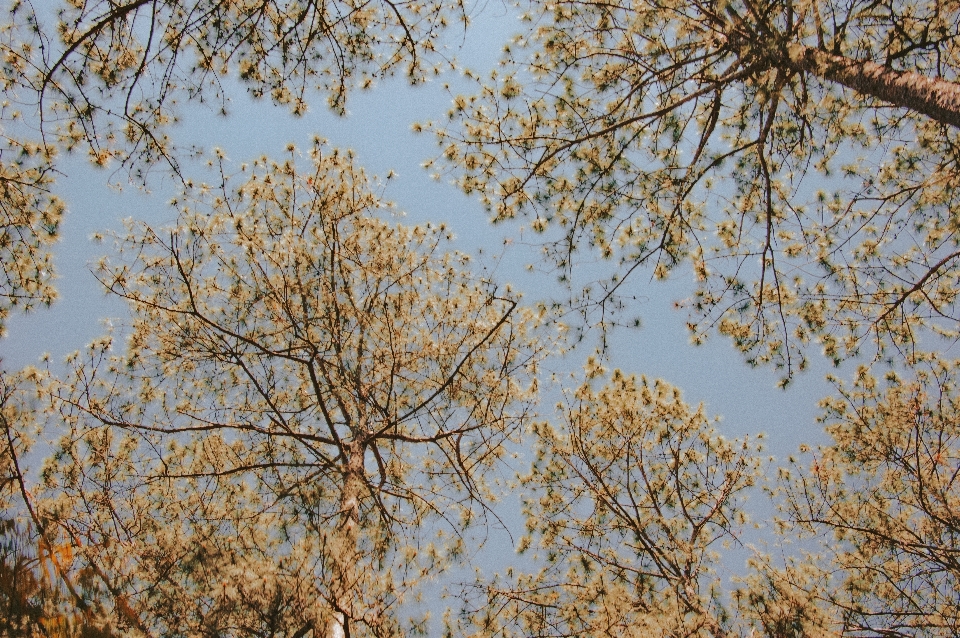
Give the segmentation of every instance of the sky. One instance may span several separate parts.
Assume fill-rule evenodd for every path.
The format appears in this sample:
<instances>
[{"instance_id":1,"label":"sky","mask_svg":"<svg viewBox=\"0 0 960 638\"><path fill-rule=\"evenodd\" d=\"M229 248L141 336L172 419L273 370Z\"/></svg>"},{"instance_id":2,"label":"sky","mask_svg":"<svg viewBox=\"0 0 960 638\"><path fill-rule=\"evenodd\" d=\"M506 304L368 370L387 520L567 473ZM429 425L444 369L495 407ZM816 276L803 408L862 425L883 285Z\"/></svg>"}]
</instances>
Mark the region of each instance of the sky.
<instances>
[{"instance_id":1,"label":"sky","mask_svg":"<svg viewBox=\"0 0 960 638\"><path fill-rule=\"evenodd\" d=\"M403 223L444 222L458 236L452 247L466 253L505 251L497 277L521 290L529 303L542 299L544 291L562 292L550 275L532 276L523 267L537 254L517 240L504 248L504 241L519 239L516 224L492 226L476 199L463 195L445 176L435 180L421 164L439 154L435 138L429 133L414 133L413 123L443 119L452 99L443 83L457 84L457 75L449 74L413 88L400 77L378 82L370 90L354 92L347 103L348 114L341 118L326 109L322 96L316 96L306 116L293 117L286 109L249 98L239 85L233 93L226 118L197 105L187 106L172 133L178 143L221 148L236 166L264 154L280 158L289 142L307 149L314 134L327 139L333 146L354 149L358 163L384 183L382 195L406 213ZM812 354L810 369L800 374L786 390L777 388L778 372L770 367L749 368L728 340L716 334L704 346L691 346L685 326L685 310L674 310L674 302L692 293L693 283L679 274L663 282L640 276L631 281L631 292L641 298L634 311L641 316L642 328L613 333L609 367L665 380L680 387L688 404L704 403L708 414L721 416L720 432L729 437L766 432L768 452L781 460L796 450L800 442L823 442L822 426L816 423L817 401L832 392L823 376L832 369L820 358ZM5 368L12 370L37 361L46 352L54 362L106 332L108 322L121 322L126 308L118 299L106 296L89 269L92 262L110 251L110 239L97 243L92 234L122 230L121 220L130 217L156 225L173 224L176 212L167 203L176 190L170 178L153 180L146 191L130 184L108 185L123 177L109 169L93 168L82 153L62 159L56 191L67 203L68 210L55 251L60 297L51 307L11 316L0 350ZM484 75L497 63L503 43L521 28L514 13L493 2L474 11L472 28L454 38L458 60ZM595 342L590 341L553 364L560 370L577 370ZM200 166L185 171L203 178ZM758 503L756 513L770 512ZM397 173L388 181L384 179L389 171Z\"/></svg>"}]
</instances>

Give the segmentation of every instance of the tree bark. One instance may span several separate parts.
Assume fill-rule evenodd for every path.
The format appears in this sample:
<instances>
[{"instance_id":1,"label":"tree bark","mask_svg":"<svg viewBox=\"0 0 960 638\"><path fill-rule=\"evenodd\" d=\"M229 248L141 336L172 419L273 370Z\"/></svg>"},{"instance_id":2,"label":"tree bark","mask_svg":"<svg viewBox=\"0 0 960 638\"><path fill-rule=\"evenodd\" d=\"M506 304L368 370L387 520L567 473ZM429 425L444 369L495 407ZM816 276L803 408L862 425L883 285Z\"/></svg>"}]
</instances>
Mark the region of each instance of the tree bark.
<instances>
[{"instance_id":1,"label":"tree bark","mask_svg":"<svg viewBox=\"0 0 960 638\"><path fill-rule=\"evenodd\" d=\"M353 615L353 603L356 596L356 576L359 512L359 501L364 483L363 446L355 443L347 446L348 456L343 476L344 480L340 501L340 520L333 549L332 563L334 579L332 591L334 611L324 633L325 638L350 638L349 620Z\"/></svg>"},{"instance_id":2,"label":"tree bark","mask_svg":"<svg viewBox=\"0 0 960 638\"><path fill-rule=\"evenodd\" d=\"M776 66L784 66L794 71L808 73L824 79L838 83L862 94L878 98L889 103L921 113L941 123L960 128L960 84L910 71L898 71L870 61L859 61L796 43L792 43L785 46L785 53L779 55L777 60L769 60Z\"/></svg>"}]
</instances>

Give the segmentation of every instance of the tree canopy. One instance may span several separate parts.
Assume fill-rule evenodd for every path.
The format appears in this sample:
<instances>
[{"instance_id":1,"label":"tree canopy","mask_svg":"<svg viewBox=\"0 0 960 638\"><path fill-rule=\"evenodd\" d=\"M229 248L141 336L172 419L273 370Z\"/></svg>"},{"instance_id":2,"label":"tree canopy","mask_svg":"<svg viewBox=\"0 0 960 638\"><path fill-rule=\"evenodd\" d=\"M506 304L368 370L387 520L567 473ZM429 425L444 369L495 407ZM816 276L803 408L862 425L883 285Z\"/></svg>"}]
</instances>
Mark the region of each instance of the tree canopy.
<instances>
[{"instance_id":1,"label":"tree canopy","mask_svg":"<svg viewBox=\"0 0 960 638\"><path fill-rule=\"evenodd\" d=\"M406 635L537 636L952 636L960 632L956 362L949 358L959 329L960 4L928 1L674 0L524 2L504 14L523 18L496 71L453 79L448 117L422 116L442 147L433 164L520 240L525 259L554 272L568 288L561 299L506 283L520 274L510 259L456 253L452 220L405 225L385 196L388 182L367 178L354 153L312 137L245 163L191 143L190 117L203 107L231 119L232 101L244 92L300 117L317 101L343 117L355 92L395 74L416 85L459 68L457 45L482 6L434 1L72 0L66 3L13 2L0 19L0 265L0 320L56 301L55 245L68 204L57 182L71 154L86 154L104 180L175 193L167 224L128 219L122 232L98 233L104 255L90 267L104 292L127 307L106 334L68 357L0 375L0 638L51 636L381 637ZM761 434L737 437L672 383L627 368L606 341L667 276L692 279L678 303L694 344L718 332L785 386L823 352L835 391L819 402L823 434L783 461L766 455ZM485 566L485 538L502 527L517 553ZM577 338L593 332L606 344L594 353ZM786 414L772 432L805 425Z\"/></svg>"},{"instance_id":2,"label":"tree canopy","mask_svg":"<svg viewBox=\"0 0 960 638\"><path fill-rule=\"evenodd\" d=\"M463 5L437 2L346 3L211 1L169 3L158 0L134 0L130 2L68 2L56 7L13 1L0 28L0 81L5 93L0 115L0 206L3 215L0 242L3 276L0 285L0 328L11 305L49 304L57 296L51 281L56 277L48 246L56 238L64 204L50 193L56 173L55 156L59 150L86 152L94 164L105 167L115 160L134 180L145 183L152 168L161 163L183 179L182 162L197 149L176 147L167 131L178 121L185 101L212 104L226 115L234 76L255 96L266 96L302 115L307 109L307 94L316 89L326 95L329 106L342 112L348 92L401 70L414 83L440 71L444 57L436 41L450 22L467 22Z\"/></svg>"},{"instance_id":3,"label":"tree canopy","mask_svg":"<svg viewBox=\"0 0 960 638\"><path fill-rule=\"evenodd\" d=\"M132 317L125 354L110 357L108 340L97 344L53 392L55 417L70 425L55 461L45 469L52 518L77 545L78 557L111 575L108 589L115 609L122 605L129 627L153 635L186 635L208 626L239 625L256 635L328 630L324 635L405 635L417 626L403 626L400 608L409 590L461 553L471 522L489 513L495 496L485 475L524 425L532 376L545 345L536 341L537 313L521 307L512 292L466 271L467 257L440 253L445 231L440 227L401 227L379 218L383 208L349 157L318 143L303 166L294 156L284 162L256 161L241 173L239 186L222 171L219 185L190 188L178 201L181 225L163 232L139 224L120 240L118 259L103 262L97 274L109 290L129 301ZM99 498L105 486L123 499L123 505ZM117 524L126 530L123 544L110 543Z\"/></svg>"},{"instance_id":4,"label":"tree canopy","mask_svg":"<svg viewBox=\"0 0 960 638\"><path fill-rule=\"evenodd\" d=\"M960 600L956 595L959 572L957 560L957 475L960 470L956 386L957 362L935 359L922 363L914 379L898 380L884 389L868 369L860 368L852 385L839 384L837 396L824 400L824 417L834 444L815 450L803 449L806 462L794 459L795 467L782 473L780 490L786 522L806 536L825 534L835 539L821 558L831 579L821 583L817 596L835 610L844 632L856 634L915 635L953 635L960 626Z\"/></svg>"},{"instance_id":5,"label":"tree canopy","mask_svg":"<svg viewBox=\"0 0 960 638\"><path fill-rule=\"evenodd\" d=\"M573 292L576 306L601 310L598 319L608 321L643 270L660 279L678 268L694 274L698 286L686 302L693 339L702 341L713 328L733 339L751 363L772 362L789 376L806 365L806 343L818 341L829 358L910 353L928 331L956 337L956 183L958 100L958 7L938 2L745 2L651 1L613 3L575 0L529 4L525 17L531 28L510 44L502 66L471 96L457 96L447 128L439 128L444 162L466 193L478 193L496 221L520 217L544 237L546 256L566 273L594 253L611 262L610 274L591 289Z\"/></svg>"},{"instance_id":6,"label":"tree canopy","mask_svg":"<svg viewBox=\"0 0 960 638\"><path fill-rule=\"evenodd\" d=\"M723 635L722 587L714 572L720 545L734 541L744 523L743 496L759 474L758 448L751 441L727 441L711 428L701 408L696 411L682 401L678 390L663 382L627 377L617 370L599 390L591 386L604 380L599 369L564 402L560 430L544 422L535 426L538 436L537 456L523 482L529 491L525 500L528 535L520 541L521 552L537 551L542 568L534 575L519 574L506 582L494 582L467 611L469 620L486 635L563 636Z\"/></svg>"}]
</instances>

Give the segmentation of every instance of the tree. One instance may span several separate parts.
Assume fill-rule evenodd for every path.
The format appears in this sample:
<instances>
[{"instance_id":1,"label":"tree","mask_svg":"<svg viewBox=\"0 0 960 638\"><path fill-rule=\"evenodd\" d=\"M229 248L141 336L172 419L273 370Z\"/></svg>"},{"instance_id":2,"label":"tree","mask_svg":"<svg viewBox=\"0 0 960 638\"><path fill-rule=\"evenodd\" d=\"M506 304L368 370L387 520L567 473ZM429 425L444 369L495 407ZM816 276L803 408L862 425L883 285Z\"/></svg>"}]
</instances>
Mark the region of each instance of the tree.
<instances>
[{"instance_id":1,"label":"tree","mask_svg":"<svg viewBox=\"0 0 960 638\"><path fill-rule=\"evenodd\" d=\"M29 368L19 373L0 372L0 635L4 638L33 638L39 636L71 638L109 638L112 633L104 630L97 612L97 599L86 585L85 574L72 569L72 551L69 543L56 542L44 518L39 514L25 476L32 443L38 429L34 407L43 378L36 368Z\"/></svg>"},{"instance_id":2,"label":"tree","mask_svg":"<svg viewBox=\"0 0 960 638\"><path fill-rule=\"evenodd\" d=\"M802 0L715 2L656 0L621 2L562 1L528 5L529 30L508 47L503 67L472 97L457 97L446 130L438 127L445 166L456 173L462 190L478 193L496 221L520 217L545 236L546 254L568 279L580 253L597 254L611 261L609 276L573 299L589 320L609 326L631 290L626 279L644 269L658 279L683 266L695 275L698 290L683 303L693 315L689 328L698 343L714 328L733 339L751 363L773 362L789 376L807 363L804 344L816 339L834 361L872 349L875 356L911 355L923 333L957 337L957 171L960 110L957 51L960 17L955 3L916 2L824 3Z\"/></svg>"},{"instance_id":3,"label":"tree","mask_svg":"<svg viewBox=\"0 0 960 638\"><path fill-rule=\"evenodd\" d=\"M185 102L211 103L226 115L235 75L248 90L302 114L315 88L341 113L349 91L401 70L417 83L441 68L446 25L468 20L464 4L406 2L79 0L58 10L16 2L2 31L0 70L8 104L0 112L1 320L11 307L52 301L50 248L64 207L52 194L57 150L87 150L97 166L116 161L143 184L151 167L166 164L184 184L173 229L134 224L96 271L109 292L129 301L131 322L71 359L66 377L45 381L48 411L40 416L0 392L6 436L2 465L19 495L36 554L0 544L0 596L33 632L64 620L69 631L142 635L385 636L429 631L415 600L422 584L467 552L476 521L493 516L499 463L534 416L544 310L523 310L516 294L471 271L465 256L441 254L445 228L392 226L352 157L317 143L308 160L258 161L231 177L221 156L214 184L193 183L183 169L188 150L170 139ZM456 98L451 128L440 132L445 160L465 191L479 193L498 220L526 216L564 277L580 285L576 263L590 250L609 260L609 277L571 301L589 326L621 323L630 278L688 270L700 281L689 300L695 341L715 328L733 338L752 363L773 362L789 377L806 363L807 344L817 339L834 362L859 353L923 364L928 333L957 338L958 23L957 3L645 0L619 4L580 1L530 5L531 31L511 45L512 61L472 98ZM730 635L756 631L771 636L957 633L953 524L953 364L939 364L882 394L867 372L827 406L834 442L784 474L779 491L784 537L831 543L783 562L758 553L742 587L729 598L718 575L718 548L739 542L746 498L760 467L754 443L726 440L668 384L603 372L591 361L585 382L566 396L553 423L534 423L538 457L527 475L525 553L535 565L477 585L450 631L528 635ZM61 437L32 496L18 464L37 418Z\"/></svg>"},{"instance_id":4,"label":"tree","mask_svg":"<svg viewBox=\"0 0 960 638\"><path fill-rule=\"evenodd\" d=\"M617 371L598 391L589 381L605 375L595 361L588 364L588 378L563 406L558 430L546 423L537 423L538 449L530 473L522 478L528 535L520 541L521 552L532 553L533 574L517 569L475 584L450 635L505 636L766 636L770 638L801 638L817 636L954 636L960 631L957 490L960 462L956 386L958 364L933 357L918 364L910 381L889 373L886 390L862 365L851 388L838 382L838 394L821 402L832 443L812 450L807 446L780 471L772 497L781 514L773 526L780 538L777 557L754 550L739 589L725 589L716 574L717 545L739 542L739 529L745 522L744 498L760 472L759 448L747 441L726 441L712 430L700 409L695 412L680 400L679 391L663 382L638 381Z\"/></svg>"},{"instance_id":5,"label":"tree","mask_svg":"<svg viewBox=\"0 0 960 638\"><path fill-rule=\"evenodd\" d=\"M368 87L376 80L401 70L414 84L439 71L442 60L437 39L450 22L468 22L463 4L396 0L373 3L348 1L304 2L297 0L194 0L171 2L136 0L120 3L102 0L69 2L56 13L55 35L47 17L28 4L15 3L11 18L33 26L33 39L43 54L23 80L35 92L42 133L67 148L86 145L94 162L103 165L116 157L143 180L143 172L159 160L179 174L182 157L164 130L179 118L179 102L193 100L208 103L226 115L233 73L255 97L269 96L275 103L289 106L297 115L306 112L309 94L314 88L327 95L329 106L343 114L348 92L355 87Z\"/></svg>"},{"instance_id":6,"label":"tree","mask_svg":"<svg viewBox=\"0 0 960 638\"><path fill-rule=\"evenodd\" d=\"M403 605L421 580L442 570L448 557L463 552L463 537L494 500L487 477L527 419L534 369L547 347L536 327L542 314L521 307L514 293L468 271L466 256L440 253L444 228L394 226L379 218L385 209L349 156L317 142L308 162L259 160L241 170L243 183L236 187L221 162L219 183L191 185L176 202L181 222L164 232L136 224L119 243L118 261L104 260L97 273L108 290L128 300L133 318L123 356L109 355L109 338L74 360L72 376L56 388L55 417L70 426L46 471L47 510L89 565L97 565L114 606L114 622L149 635L181 635L240 627L252 635L388 636L417 630L400 623Z\"/></svg>"},{"instance_id":7,"label":"tree","mask_svg":"<svg viewBox=\"0 0 960 638\"><path fill-rule=\"evenodd\" d=\"M56 297L55 276L49 245L56 240L65 204L52 194L58 151L86 150L95 165L105 166L116 159L132 178L146 185L148 171L160 162L182 178L182 163L197 150L176 145L166 128L180 119L180 105L186 101L204 102L227 114L232 72L258 97L266 95L300 115L306 111L308 94L315 88L326 94L330 107L343 114L348 91L357 86L364 87L401 69L415 83L438 71L443 58L437 40L450 22L468 22L462 3L387 1L382 3L219 0L172 2L152 0L69 2L58 8L14 0L0 28L0 83L5 93L0 118L0 333L11 306L49 305Z\"/></svg>"},{"instance_id":8,"label":"tree","mask_svg":"<svg viewBox=\"0 0 960 638\"><path fill-rule=\"evenodd\" d=\"M0 24L0 86L5 94L0 109L0 334L4 333L5 321L11 309L17 307L28 310L37 304L50 304L57 296L52 284L53 270L49 245L56 239L64 207L63 202L51 193L55 149L32 141L24 129L28 129L16 102L21 93L24 75L29 71L25 52L31 48L22 41L22 29L13 24Z\"/></svg>"},{"instance_id":9,"label":"tree","mask_svg":"<svg viewBox=\"0 0 960 638\"><path fill-rule=\"evenodd\" d=\"M477 596L462 611L477 635L524 636L725 636L729 630L720 581L715 572L718 544L737 542L739 529L746 521L742 502L760 471L759 447L747 439L728 441L711 428L701 406L695 410L683 402L677 389L659 380L653 383L614 371L607 381L603 369L591 361L586 381L562 403L559 430L546 423L537 423L538 447L530 473L522 478L528 535L520 541L521 552L535 552L535 574L513 573L479 587ZM592 385L606 381L598 390Z\"/></svg>"},{"instance_id":10,"label":"tree","mask_svg":"<svg viewBox=\"0 0 960 638\"><path fill-rule=\"evenodd\" d=\"M803 606L823 607L831 613L843 635L917 636L956 635L960 629L960 564L958 558L960 527L957 479L960 474L960 435L956 393L957 363L934 358L919 365L914 379L903 380L891 375L887 389L863 366L851 387L838 384L838 395L823 401L832 445L804 451L802 458L794 460L792 469L782 469L779 499L788 535L829 539L818 562L820 574L811 584L780 574L774 576L787 584L813 593Z\"/></svg>"},{"instance_id":11,"label":"tree","mask_svg":"<svg viewBox=\"0 0 960 638\"><path fill-rule=\"evenodd\" d=\"M0 636L12 638L33 636L48 616L48 602L57 589L49 587L53 570L41 568L42 559L31 550L32 539L19 520L12 515L11 503L20 498L27 499L20 459L29 449L31 439L28 425L29 419L25 418L23 382L12 375L5 375L0 378L0 424L3 428L0 461L0 509L3 513L0 519Z\"/></svg>"}]
</instances>

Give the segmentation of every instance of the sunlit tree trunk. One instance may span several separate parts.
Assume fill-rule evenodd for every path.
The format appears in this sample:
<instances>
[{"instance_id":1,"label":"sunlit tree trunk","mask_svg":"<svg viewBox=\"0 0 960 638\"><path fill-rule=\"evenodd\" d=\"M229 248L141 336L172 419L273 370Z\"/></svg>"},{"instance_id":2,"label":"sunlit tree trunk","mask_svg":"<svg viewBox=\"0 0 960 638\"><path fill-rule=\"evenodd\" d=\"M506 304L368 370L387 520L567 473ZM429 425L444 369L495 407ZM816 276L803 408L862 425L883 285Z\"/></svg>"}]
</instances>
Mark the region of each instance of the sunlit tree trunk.
<instances>
[{"instance_id":1,"label":"sunlit tree trunk","mask_svg":"<svg viewBox=\"0 0 960 638\"><path fill-rule=\"evenodd\" d=\"M349 638L353 604L356 594L355 590L357 581L356 572L358 539L359 503L364 481L363 448L358 442L345 445L348 456L343 476L343 485L340 501L340 510L341 516L333 549L334 587L332 593L334 611L328 623L324 634L326 638Z\"/></svg>"},{"instance_id":2,"label":"sunlit tree trunk","mask_svg":"<svg viewBox=\"0 0 960 638\"><path fill-rule=\"evenodd\" d=\"M728 7L728 12L733 21L728 27L726 41L742 57L751 58L766 66L810 74L822 79L840 84L861 94L878 98L891 104L923 114L938 122L960 128L960 84L914 71L902 71L871 61L856 60L819 48L775 38L770 42L757 41L757 32L735 11Z\"/></svg>"},{"instance_id":3,"label":"sunlit tree trunk","mask_svg":"<svg viewBox=\"0 0 960 638\"><path fill-rule=\"evenodd\" d=\"M939 122L960 128L960 85L940 78L932 78L920 73L900 71L869 61L857 61L816 48L794 43L785 46L785 59L779 59L780 64L798 72L805 72L842 85L856 91L926 115Z\"/></svg>"}]
</instances>

